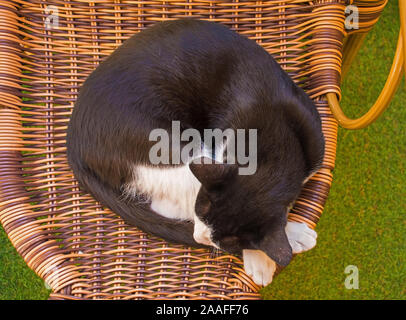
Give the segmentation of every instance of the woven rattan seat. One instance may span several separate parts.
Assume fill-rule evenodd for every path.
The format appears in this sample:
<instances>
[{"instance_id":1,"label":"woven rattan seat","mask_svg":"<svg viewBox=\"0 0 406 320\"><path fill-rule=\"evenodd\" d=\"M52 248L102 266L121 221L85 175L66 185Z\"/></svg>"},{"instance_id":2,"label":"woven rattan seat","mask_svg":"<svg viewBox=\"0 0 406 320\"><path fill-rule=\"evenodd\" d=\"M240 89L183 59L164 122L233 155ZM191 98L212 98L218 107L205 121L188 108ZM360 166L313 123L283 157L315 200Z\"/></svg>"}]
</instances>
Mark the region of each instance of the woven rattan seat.
<instances>
[{"instance_id":1,"label":"woven rattan seat","mask_svg":"<svg viewBox=\"0 0 406 320\"><path fill-rule=\"evenodd\" d=\"M345 29L345 6L351 3L360 7L360 32L367 32L377 20L386 1L305 0L265 1L189 1L63 0L48 1L0 0L0 220L12 243L29 267L52 287L51 299L176 299L259 299L259 287L244 273L241 259L225 254L215 255L210 251L169 244L126 224L116 215L96 202L91 196L80 190L68 165L65 153L65 135L68 121L80 86L93 69L129 36L159 21L184 17L192 17L217 21L255 40L271 53L296 82L314 99L321 116L326 143L326 150L322 168L304 187L300 197L290 214L289 219L304 222L314 229L322 213L332 180L332 172L334 168L337 131L337 122L331 113L325 95L331 92L340 96L340 76L343 58L343 42L349 31Z\"/></svg>"}]
</instances>

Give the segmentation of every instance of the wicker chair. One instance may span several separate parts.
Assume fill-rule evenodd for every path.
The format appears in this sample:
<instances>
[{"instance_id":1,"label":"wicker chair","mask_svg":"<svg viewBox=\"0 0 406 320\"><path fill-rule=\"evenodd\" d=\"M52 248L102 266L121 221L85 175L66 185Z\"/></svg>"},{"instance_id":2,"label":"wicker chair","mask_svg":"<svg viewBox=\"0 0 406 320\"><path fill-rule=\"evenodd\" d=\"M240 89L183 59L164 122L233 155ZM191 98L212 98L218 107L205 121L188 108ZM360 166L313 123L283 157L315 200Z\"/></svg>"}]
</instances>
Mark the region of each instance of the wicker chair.
<instances>
[{"instance_id":1,"label":"wicker chair","mask_svg":"<svg viewBox=\"0 0 406 320\"><path fill-rule=\"evenodd\" d=\"M268 1L150 0L146 1L20 0L0 0L0 220L12 243L31 268L52 287L51 299L259 299L259 289L245 273L240 258L225 254L214 256L210 251L169 244L125 224L118 216L103 207L90 196L80 190L68 166L65 154L65 131L80 85L94 68L129 36L159 21L189 16L217 21L255 40L273 55L294 80L314 99L321 116L326 142L326 150L322 168L303 188L302 194L289 215L289 220L305 222L314 229L319 219L331 185L335 159L336 138L338 123L330 110L328 102L343 126L356 127L361 126L343 118L339 106L341 68L345 72L366 33L376 22L387 1L303 0ZM357 5L360 13L360 30L345 30L345 9L348 4ZM402 70L402 41L400 40L393 80L389 87L398 84ZM380 102L377 109L382 110L385 104ZM390 101L390 95L386 94L386 102Z\"/></svg>"}]
</instances>

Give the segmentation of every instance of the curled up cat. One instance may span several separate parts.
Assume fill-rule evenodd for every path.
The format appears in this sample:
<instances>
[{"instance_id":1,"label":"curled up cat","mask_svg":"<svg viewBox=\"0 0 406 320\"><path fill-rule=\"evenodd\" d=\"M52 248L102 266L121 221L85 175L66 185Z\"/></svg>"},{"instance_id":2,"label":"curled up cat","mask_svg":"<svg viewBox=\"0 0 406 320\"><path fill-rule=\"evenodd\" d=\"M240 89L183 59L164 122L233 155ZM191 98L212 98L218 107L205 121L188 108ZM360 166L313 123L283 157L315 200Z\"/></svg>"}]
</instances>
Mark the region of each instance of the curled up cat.
<instances>
[{"instance_id":1,"label":"curled up cat","mask_svg":"<svg viewBox=\"0 0 406 320\"><path fill-rule=\"evenodd\" d=\"M305 224L287 221L287 215L299 194L303 185L320 167L324 152L324 142L320 118L313 102L264 49L253 41L217 23L188 19L160 22L129 38L96 68L84 82L75 105L67 131L67 153L69 163L81 187L128 222L142 230L170 241L196 247L212 246L233 254L242 254L245 270L258 285L270 284L277 264L285 267L290 261L293 253L303 252L315 246L317 234ZM220 139L205 139L209 133L220 133ZM187 136L196 138L192 145Z\"/></svg>"}]
</instances>

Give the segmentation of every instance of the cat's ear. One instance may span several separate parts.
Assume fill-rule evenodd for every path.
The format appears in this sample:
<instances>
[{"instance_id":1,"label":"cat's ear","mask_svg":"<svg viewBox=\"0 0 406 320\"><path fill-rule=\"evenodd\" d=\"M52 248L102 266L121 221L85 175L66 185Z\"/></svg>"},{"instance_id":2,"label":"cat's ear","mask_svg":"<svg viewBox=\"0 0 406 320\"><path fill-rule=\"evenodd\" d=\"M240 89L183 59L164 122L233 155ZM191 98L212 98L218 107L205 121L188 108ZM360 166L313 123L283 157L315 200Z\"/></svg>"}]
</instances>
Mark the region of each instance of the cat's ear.
<instances>
[{"instance_id":1,"label":"cat's ear","mask_svg":"<svg viewBox=\"0 0 406 320\"><path fill-rule=\"evenodd\" d=\"M234 164L227 164L215 162L211 158L201 157L190 163L189 166L190 169L196 178L207 188L209 188L223 183L229 181L229 179L236 175L238 171L238 166Z\"/></svg>"},{"instance_id":2,"label":"cat's ear","mask_svg":"<svg viewBox=\"0 0 406 320\"><path fill-rule=\"evenodd\" d=\"M285 231L283 227L271 231L264 237L260 243L256 245L256 249L263 251L265 253L273 260L279 265L284 267L288 265L292 258L292 249L290 245Z\"/></svg>"}]
</instances>

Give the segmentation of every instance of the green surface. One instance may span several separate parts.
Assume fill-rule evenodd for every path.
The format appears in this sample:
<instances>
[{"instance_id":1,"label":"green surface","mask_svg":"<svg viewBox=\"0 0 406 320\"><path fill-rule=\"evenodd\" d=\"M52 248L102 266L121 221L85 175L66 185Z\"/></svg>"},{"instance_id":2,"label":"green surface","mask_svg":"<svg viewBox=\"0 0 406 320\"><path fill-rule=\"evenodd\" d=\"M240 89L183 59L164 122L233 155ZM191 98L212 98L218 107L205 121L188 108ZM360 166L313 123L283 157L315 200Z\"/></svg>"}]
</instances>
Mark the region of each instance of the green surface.
<instances>
[{"instance_id":1,"label":"green surface","mask_svg":"<svg viewBox=\"0 0 406 320\"><path fill-rule=\"evenodd\" d=\"M319 235L317 248L298 256L282 274L277 277L271 285L261 291L265 299L406 299L406 207L404 199L406 195L406 88L404 80L389 108L377 122L368 128L358 131L339 130L336 168L334 172L333 186L322 218L317 228ZM364 113L374 102L385 82L392 60L396 45L399 23L397 1L390 1L379 23L368 36L366 41L343 85L343 97L342 104L348 115L354 117ZM46 299L49 293L44 284L25 264L16 252L1 228L0 235L0 299ZM346 275L344 271L347 265L356 265L359 271L359 289L350 290L345 288L344 283Z\"/></svg>"},{"instance_id":2,"label":"green surface","mask_svg":"<svg viewBox=\"0 0 406 320\"><path fill-rule=\"evenodd\" d=\"M9 299L47 299L50 291L46 289L45 284L31 269L29 269L23 260L18 254L8 239L3 229L0 226L0 300Z\"/></svg>"}]
</instances>

